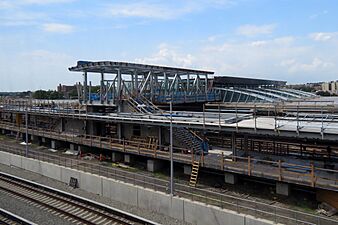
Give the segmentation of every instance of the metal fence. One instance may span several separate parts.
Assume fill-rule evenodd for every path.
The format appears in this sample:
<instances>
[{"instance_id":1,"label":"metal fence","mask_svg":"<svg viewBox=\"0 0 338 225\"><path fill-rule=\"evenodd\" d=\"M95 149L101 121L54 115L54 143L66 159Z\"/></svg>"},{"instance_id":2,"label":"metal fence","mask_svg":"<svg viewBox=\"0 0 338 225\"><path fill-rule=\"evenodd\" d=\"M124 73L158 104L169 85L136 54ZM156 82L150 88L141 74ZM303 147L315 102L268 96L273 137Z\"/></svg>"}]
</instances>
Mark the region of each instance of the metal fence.
<instances>
[{"instance_id":1,"label":"metal fence","mask_svg":"<svg viewBox=\"0 0 338 225\"><path fill-rule=\"evenodd\" d=\"M337 224L338 220L314 214L306 213L299 211L272 205L253 200L243 199L229 195L193 187L183 184L176 180L175 183L175 196L181 197L197 201L242 213L254 216L254 217L267 219L277 223L290 224L315 224L326 225ZM30 149L27 157L55 164L106 177L147 188L166 193L168 192L168 180L153 177L141 174L131 172L121 169L115 168L105 165L85 161L78 159L74 159L69 157ZM25 155L25 151L24 147L21 148L3 144L0 144L0 151L4 151L23 156Z\"/></svg>"}]
</instances>

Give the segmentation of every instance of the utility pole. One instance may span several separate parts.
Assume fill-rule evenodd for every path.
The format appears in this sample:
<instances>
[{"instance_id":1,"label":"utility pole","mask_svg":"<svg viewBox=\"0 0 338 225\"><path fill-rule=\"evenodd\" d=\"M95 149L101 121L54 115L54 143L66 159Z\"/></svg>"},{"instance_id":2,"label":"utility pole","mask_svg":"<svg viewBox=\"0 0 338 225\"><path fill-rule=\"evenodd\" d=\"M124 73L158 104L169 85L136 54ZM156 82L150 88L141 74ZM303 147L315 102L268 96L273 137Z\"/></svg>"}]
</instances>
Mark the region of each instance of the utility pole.
<instances>
[{"instance_id":1,"label":"utility pole","mask_svg":"<svg viewBox=\"0 0 338 225\"><path fill-rule=\"evenodd\" d=\"M25 119L26 130L26 134L25 139L26 145L25 152L25 156L28 157L28 107L26 103Z\"/></svg>"},{"instance_id":2,"label":"utility pole","mask_svg":"<svg viewBox=\"0 0 338 225\"><path fill-rule=\"evenodd\" d=\"M174 170L173 167L173 134L172 117L172 101L170 101L170 194L172 197L174 192L173 177Z\"/></svg>"}]
</instances>

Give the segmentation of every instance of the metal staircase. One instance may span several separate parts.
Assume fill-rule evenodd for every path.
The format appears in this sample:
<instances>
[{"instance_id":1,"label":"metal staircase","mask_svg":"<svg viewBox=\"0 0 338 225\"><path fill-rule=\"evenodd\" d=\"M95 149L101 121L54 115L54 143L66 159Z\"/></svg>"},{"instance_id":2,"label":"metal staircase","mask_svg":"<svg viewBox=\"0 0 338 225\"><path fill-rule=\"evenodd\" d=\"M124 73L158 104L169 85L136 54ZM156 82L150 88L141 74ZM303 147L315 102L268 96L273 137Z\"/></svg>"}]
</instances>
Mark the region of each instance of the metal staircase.
<instances>
[{"instance_id":1,"label":"metal staircase","mask_svg":"<svg viewBox=\"0 0 338 225\"><path fill-rule=\"evenodd\" d=\"M193 153L197 153L201 154L203 150L202 143L203 145L203 139L193 132L185 128L177 128L177 126L174 130L173 134L174 136L174 140L177 141L177 144L187 149L190 149Z\"/></svg>"},{"instance_id":2,"label":"metal staircase","mask_svg":"<svg viewBox=\"0 0 338 225\"><path fill-rule=\"evenodd\" d=\"M134 97L130 96L127 100L128 105L131 106L132 110L133 111L139 113L153 114L154 113L161 112L161 110L150 101L142 96L138 97Z\"/></svg>"},{"instance_id":3,"label":"metal staircase","mask_svg":"<svg viewBox=\"0 0 338 225\"><path fill-rule=\"evenodd\" d=\"M196 187L198 175L200 164L200 162L198 161L194 161L192 166L192 170L189 183L190 186Z\"/></svg>"}]
</instances>

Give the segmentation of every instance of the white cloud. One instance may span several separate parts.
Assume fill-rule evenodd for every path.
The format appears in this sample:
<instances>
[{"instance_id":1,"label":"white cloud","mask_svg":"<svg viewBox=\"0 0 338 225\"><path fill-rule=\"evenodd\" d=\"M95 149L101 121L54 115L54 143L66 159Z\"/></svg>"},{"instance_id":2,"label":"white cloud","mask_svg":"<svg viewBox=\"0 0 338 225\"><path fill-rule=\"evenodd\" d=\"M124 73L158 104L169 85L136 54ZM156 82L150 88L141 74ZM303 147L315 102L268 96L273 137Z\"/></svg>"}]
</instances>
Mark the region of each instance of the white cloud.
<instances>
[{"instance_id":1,"label":"white cloud","mask_svg":"<svg viewBox=\"0 0 338 225\"><path fill-rule=\"evenodd\" d=\"M15 12L11 12L3 13L1 17L0 18L0 26L19 26L34 25L38 23L37 21L44 19L46 15L41 13L33 13L21 11L13 11Z\"/></svg>"},{"instance_id":2,"label":"white cloud","mask_svg":"<svg viewBox=\"0 0 338 225\"><path fill-rule=\"evenodd\" d=\"M311 19L315 19L321 16L325 15L329 13L327 10L324 10L320 12L314 14L309 17Z\"/></svg>"},{"instance_id":3,"label":"white cloud","mask_svg":"<svg viewBox=\"0 0 338 225\"><path fill-rule=\"evenodd\" d=\"M248 25L243 25L237 28L236 32L237 34L246 36L250 37L267 34L271 34L273 32L276 27L276 25L274 24L269 24L263 25L257 26L259 25L254 25L246 24Z\"/></svg>"},{"instance_id":4,"label":"white cloud","mask_svg":"<svg viewBox=\"0 0 338 225\"><path fill-rule=\"evenodd\" d=\"M19 6L30 5L45 5L52 4L67 3L75 1L76 0L14 0L0 0L0 9L3 8L11 8Z\"/></svg>"},{"instance_id":5,"label":"white cloud","mask_svg":"<svg viewBox=\"0 0 338 225\"><path fill-rule=\"evenodd\" d=\"M210 42L206 41L204 45L194 49L194 52L188 51L186 46L161 45L156 52L147 57L137 59L138 62L164 65L189 67L214 71L218 75L227 75L274 79L286 80L290 82L307 82L333 79L338 73L338 68L334 62L338 61L338 48L335 44L328 48L323 49L321 45L311 45L301 44L306 37L300 37L287 36L271 39L267 39L252 41L227 41L220 43Z\"/></svg>"},{"instance_id":6,"label":"white cloud","mask_svg":"<svg viewBox=\"0 0 338 225\"><path fill-rule=\"evenodd\" d=\"M338 32L316 32L318 33L313 33L309 35L310 38L315 41L324 41L322 42L328 41L338 36Z\"/></svg>"},{"instance_id":7,"label":"white cloud","mask_svg":"<svg viewBox=\"0 0 338 225\"><path fill-rule=\"evenodd\" d=\"M314 58L313 58L311 62L307 63L302 63L295 59L291 59L285 60L281 62L281 66L286 67L287 67L289 72L291 73L304 72L320 72L324 70L329 69L334 67L334 63L330 62L323 61L322 59L316 57Z\"/></svg>"},{"instance_id":8,"label":"white cloud","mask_svg":"<svg viewBox=\"0 0 338 225\"><path fill-rule=\"evenodd\" d=\"M2 79L0 85L0 89L6 91L21 91L29 89L33 90L42 89L55 89L57 85L61 82L65 84L73 84L81 78L78 76L69 76L68 67L76 62L76 58L61 52L55 52L42 49L32 50L34 51L21 52L14 54L8 54L8 52L0 52L0 78L2 75L16 77L16 79ZM20 67L16 66L17 62L20 62ZM20 83L16 81L20 79Z\"/></svg>"},{"instance_id":9,"label":"white cloud","mask_svg":"<svg viewBox=\"0 0 338 225\"><path fill-rule=\"evenodd\" d=\"M267 41L254 41L249 44L250 46L259 47L263 46L267 44Z\"/></svg>"},{"instance_id":10,"label":"white cloud","mask_svg":"<svg viewBox=\"0 0 338 225\"><path fill-rule=\"evenodd\" d=\"M47 24L43 24L43 30L47 32L56 33L70 33L74 31L74 27L70 25L66 24L56 23L45 23Z\"/></svg>"},{"instance_id":11,"label":"white cloud","mask_svg":"<svg viewBox=\"0 0 338 225\"><path fill-rule=\"evenodd\" d=\"M75 0L22 0L18 2L22 2L24 4L48 4L67 3L72 2Z\"/></svg>"},{"instance_id":12,"label":"white cloud","mask_svg":"<svg viewBox=\"0 0 338 225\"><path fill-rule=\"evenodd\" d=\"M161 44L158 49L158 52L149 57L140 58L136 59L136 62L140 63L153 64L164 65L177 66L184 67L188 67L192 66L192 62L195 58L190 54L184 54L180 53L174 48L165 44Z\"/></svg>"},{"instance_id":13,"label":"white cloud","mask_svg":"<svg viewBox=\"0 0 338 225\"><path fill-rule=\"evenodd\" d=\"M184 1L180 1L176 2L166 1L161 2L151 1L144 0L144 1L128 3L115 4L105 5L105 8L108 8L107 12L107 16L118 17L127 17L155 19L176 19L184 15L205 10L208 8L222 8L236 4L234 0L206 0Z\"/></svg>"}]
</instances>

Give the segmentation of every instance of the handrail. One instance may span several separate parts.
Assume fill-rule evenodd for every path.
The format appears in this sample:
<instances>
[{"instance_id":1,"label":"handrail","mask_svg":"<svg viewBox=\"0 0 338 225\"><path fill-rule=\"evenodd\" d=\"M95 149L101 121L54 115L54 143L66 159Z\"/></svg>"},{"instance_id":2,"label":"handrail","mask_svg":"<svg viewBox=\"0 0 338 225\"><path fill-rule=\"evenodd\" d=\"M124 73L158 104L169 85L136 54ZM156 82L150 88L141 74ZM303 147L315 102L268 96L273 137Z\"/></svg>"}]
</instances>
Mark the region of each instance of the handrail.
<instances>
[{"instance_id":1,"label":"handrail","mask_svg":"<svg viewBox=\"0 0 338 225\"><path fill-rule=\"evenodd\" d=\"M316 173L316 171L323 171L338 174L338 170L330 170L313 166L309 166L298 164L276 161L270 161L247 157L233 156L224 156L224 159L228 159L232 161L224 160L223 164L221 160L207 159L203 157L202 167L215 168L230 171L235 171L242 173L246 173L250 176L255 176L256 171L260 173L265 171L259 170L256 165L267 166L271 171L271 168L275 168L274 172L270 174L273 179L286 180L290 180L294 179L294 176L287 176L292 174L309 177L305 180L301 180L302 184L308 185L313 187L318 186L323 187L330 187L330 185L338 188L337 181L331 177L329 178L321 173ZM104 137L83 134L85 135L64 134L39 128L29 128L28 132L33 134L66 141L83 144L83 145L94 146L101 148L112 149L125 152L126 151L135 154L141 154L155 158L169 159L169 152L160 150L169 146L159 145L155 150L153 145L149 146L149 142L144 142L129 140L114 138L108 138L106 142ZM174 160L190 164L192 156L183 153L189 152L189 149L174 147ZM12 125L3 126L5 122L0 122L0 127L4 127L6 129L11 129L23 133L25 132L25 128ZM331 184L325 180L333 182L335 184Z\"/></svg>"},{"instance_id":2,"label":"handrail","mask_svg":"<svg viewBox=\"0 0 338 225\"><path fill-rule=\"evenodd\" d=\"M175 179L176 184L175 195L182 197L186 197L210 204L222 207L228 204L230 209L240 212L249 210L250 214L260 217L257 213L258 212L262 213L276 222L281 221L285 223L290 220L297 223L312 224L318 224L318 221L323 222L331 222L336 223L337 221L333 219L296 210L257 201L258 200L245 199L230 195L189 186L181 183ZM77 159L71 159L64 156L55 155L31 149L28 157L60 165L71 167L71 168L93 173L119 180L136 185L153 189L159 191L166 192L167 188L167 180L141 174L134 173L120 169L99 165L91 162L87 162ZM24 147L19 148L4 144L0 144L0 151L10 152L15 154L24 155ZM248 205L253 205L253 207L247 206Z\"/></svg>"}]
</instances>

